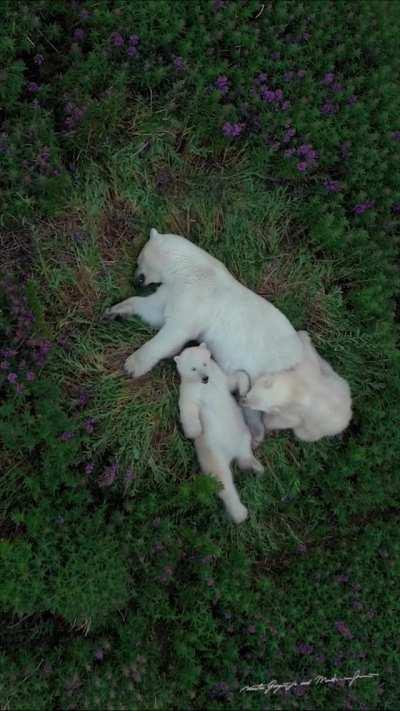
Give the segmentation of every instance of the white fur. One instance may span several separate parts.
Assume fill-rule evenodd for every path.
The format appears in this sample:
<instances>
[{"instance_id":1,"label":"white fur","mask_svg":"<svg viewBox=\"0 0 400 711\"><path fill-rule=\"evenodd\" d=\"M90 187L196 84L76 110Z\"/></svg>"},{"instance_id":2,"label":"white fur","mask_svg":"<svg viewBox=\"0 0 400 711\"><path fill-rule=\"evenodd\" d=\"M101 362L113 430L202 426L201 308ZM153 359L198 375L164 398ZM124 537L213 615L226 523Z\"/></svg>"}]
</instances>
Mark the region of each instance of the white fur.
<instances>
[{"instance_id":1,"label":"white fur","mask_svg":"<svg viewBox=\"0 0 400 711\"><path fill-rule=\"evenodd\" d=\"M170 357L179 352L189 340L204 340L215 359L227 374L241 369L245 370L253 381L267 373L273 373L292 367L302 359L302 344L296 332L286 317L270 303L245 287L234 278L222 263L183 237L171 234L160 234L152 228L149 240L139 255L137 274L145 276L144 284L157 283L162 284L152 295L145 297L132 297L108 309L105 314L107 318L139 316L159 332L125 361L125 372L134 377L140 377L149 371L162 359ZM263 431L258 433L258 438L262 439Z\"/></svg>"},{"instance_id":2,"label":"white fur","mask_svg":"<svg viewBox=\"0 0 400 711\"><path fill-rule=\"evenodd\" d=\"M241 402L248 408L264 411L264 424L268 430L292 428L299 439L307 441L316 441L322 437L339 434L347 427L352 416L350 387L347 382L337 374L327 362L319 356L306 332L298 332L304 346L304 357L300 364L285 372L259 378L245 398Z\"/></svg>"},{"instance_id":3,"label":"white fur","mask_svg":"<svg viewBox=\"0 0 400 711\"><path fill-rule=\"evenodd\" d=\"M182 425L186 436L194 441L200 465L204 473L214 475L222 484L223 488L219 495L232 519L238 524L245 520L248 514L246 507L242 504L234 484L230 467L232 461L236 459L241 469L252 469L261 474L263 467L253 455L251 448L251 435L245 423L241 410L231 393L236 390L243 394L248 391L247 377L242 373L227 376L215 362L205 344L198 347L185 349L181 355L174 358L181 378L179 405Z\"/></svg>"}]
</instances>

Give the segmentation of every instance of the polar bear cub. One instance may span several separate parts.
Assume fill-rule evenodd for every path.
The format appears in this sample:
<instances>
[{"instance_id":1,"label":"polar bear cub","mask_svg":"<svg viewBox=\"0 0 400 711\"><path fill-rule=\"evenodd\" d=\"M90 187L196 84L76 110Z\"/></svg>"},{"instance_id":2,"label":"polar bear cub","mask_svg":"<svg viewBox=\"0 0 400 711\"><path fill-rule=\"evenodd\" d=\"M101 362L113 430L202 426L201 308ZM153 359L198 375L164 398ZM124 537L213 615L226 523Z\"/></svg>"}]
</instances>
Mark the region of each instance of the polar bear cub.
<instances>
[{"instance_id":1,"label":"polar bear cub","mask_svg":"<svg viewBox=\"0 0 400 711\"><path fill-rule=\"evenodd\" d=\"M186 349L178 356L174 357L181 379L179 405L181 420L185 435L194 441L199 463L204 473L213 475L222 483L223 488L219 495L232 519L238 524L247 519L248 511L241 502L233 481L230 465L235 459L241 469L251 469L261 474L263 467L253 454L251 447L251 437L239 406L231 393L237 390L240 395L244 395L249 389L249 378L243 370L227 376L212 358L208 348L203 342L200 346Z\"/></svg>"},{"instance_id":2,"label":"polar bear cub","mask_svg":"<svg viewBox=\"0 0 400 711\"><path fill-rule=\"evenodd\" d=\"M299 332L298 334L304 345L304 356L300 364L289 370L257 379L247 396L241 399L241 403L251 409L261 410L265 413L264 422L266 430L292 428L299 439L306 441L316 441L325 436L332 436L340 433L347 427L352 415L350 389L348 383L335 372L328 362L321 358L313 346L307 332Z\"/></svg>"}]
</instances>

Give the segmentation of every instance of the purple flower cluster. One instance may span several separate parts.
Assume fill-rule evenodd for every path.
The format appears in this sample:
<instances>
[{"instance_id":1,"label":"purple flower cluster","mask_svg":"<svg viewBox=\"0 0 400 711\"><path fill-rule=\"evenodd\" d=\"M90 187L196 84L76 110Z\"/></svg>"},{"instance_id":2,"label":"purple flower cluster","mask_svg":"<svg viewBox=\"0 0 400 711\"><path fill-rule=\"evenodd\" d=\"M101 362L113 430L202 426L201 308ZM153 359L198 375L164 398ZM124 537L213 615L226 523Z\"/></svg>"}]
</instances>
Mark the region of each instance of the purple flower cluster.
<instances>
[{"instance_id":1,"label":"purple flower cluster","mask_svg":"<svg viewBox=\"0 0 400 711\"><path fill-rule=\"evenodd\" d=\"M391 135L392 140L399 141L400 141L400 130L396 130L392 132Z\"/></svg>"},{"instance_id":2,"label":"purple flower cluster","mask_svg":"<svg viewBox=\"0 0 400 711\"><path fill-rule=\"evenodd\" d=\"M297 645L297 650L299 654L305 655L309 655L313 653L314 649L313 645L311 645L307 643L302 642Z\"/></svg>"},{"instance_id":3,"label":"purple flower cluster","mask_svg":"<svg viewBox=\"0 0 400 711\"><path fill-rule=\"evenodd\" d=\"M135 57L139 55L139 51L138 47L140 42L140 37L136 34L131 34L127 39L127 55L130 57ZM113 32L110 37L110 42L114 47L121 48L125 46L125 39L123 35L119 32Z\"/></svg>"},{"instance_id":4,"label":"purple flower cluster","mask_svg":"<svg viewBox=\"0 0 400 711\"><path fill-rule=\"evenodd\" d=\"M45 60L43 55L39 53L35 55L34 60L33 60L35 64L39 66L43 64Z\"/></svg>"},{"instance_id":5,"label":"purple flower cluster","mask_svg":"<svg viewBox=\"0 0 400 711\"><path fill-rule=\"evenodd\" d=\"M321 110L321 114L327 116L335 114L339 111L340 107L338 103L330 101L327 101L322 105Z\"/></svg>"},{"instance_id":6,"label":"purple flower cluster","mask_svg":"<svg viewBox=\"0 0 400 711\"><path fill-rule=\"evenodd\" d=\"M175 56L174 59L174 63L173 61L175 71L179 73L183 72L186 70L186 66L182 57L180 56Z\"/></svg>"},{"instance_id":7,"label":"purple flower cluster","mask_svg":"<svg viewBox=\"0 0 400 711\"><path fill-rule=\"evenodd\" d=\"M297 156L301 158L297 165L297 167L300 172L304 172L309 169L315 167L317 163L318 154L311 144L303 144L298 148L296 152Z\"/></svg>"},{"instance_id":8,"label":"purple flower cluster","mask_svg":"<svg viewBox=\"0 0 400 711\"><path fill-rule=\"evenodd\" d=\"M396 203L393 203L391 207L391 212L394 214L400 214L400 202Z\"/></svg>"},{"instance_id":9,"label":"purple flower cluster","mask_svg":"<svg viewBox=\"0 0 400 711\"><path fill-rule=\"evenodd\" d=\"M238 138L242 132L245 127L245 123L235 123L225 122L222 128L223 133L227 137L234 138Z\"/></svg>"},{"instance_id":10,"label":"purple flower cluster","mask_svg":"<svg viewBox=\"0 0 400 711\"><path fill-rule=\"evenodd\" d=\"M94 418L88 418L84 423L84 428L88 434L92 434L94 431L96 422Z\"/></svg>"},{"instance_id":11,"label":"purple flower cluster","mask_svg":"<svg viewBox=\"0 0 400 711\"><path fill-rule=\"evenodd\" d=\"M74 31L73 36L74 41L80 43L84 41L86 35L85 31L81 28L78 28Z\"/></svg>"},{"instance_id":12,"label":"purple flower cluster","mask_svg":"<svg viewBox=\"0 0 400 711\"><path fill-rule=\"evenodd\" d=\"M64 109L66 116L64 123L66 130L71 131L77 128L81 122L86 112L86 108L77 105L71 102L67 102Z\"/></svg>"},{"instance_id":13,"label":"purple flower cluster","mask_svg":"<svg viewBox=\"0 0 400 711\"><path fill-rule=\"evenodd\" d=\"M336 629L339 633L340 634L347 639L352 639L353 635L346 623L343 621L339 620L335 622L335 627Z\"/></svg>"},{"instance_id":14,"label":"purple flower cluster","mask_svg":"<svg viewBox=\"0 0 400 711\"><path fill-rule=\"evenodd\" d=\"M328 178L324 181L324 186L327 191L333 193L340 192L341 188L341 184L339 181Z\"/></svg>"},{"instance_id":15,"label":"purple flower cluster","mask_svg":"<svg viewBox=\"0 0 400 711\"><path fill-rule=\"evenodd\" d=\"M29 93L36 93L40 91L40 85L35 82L28 82L27 85L27 89Z\"/></svg>"},{"instance_id":16,"label":"purple flower cluster","mask_svg":"<svg viewBox=\"0 0 400 711\"><path fill-rule=\"evenodd\" d=\"M353 208L353 212L358 215L362 215L365 211L374 207L375 203L374 201L369 201L367 202L358 204Z\"/></svg>"},{"instance_id":17,"label":"purple flower cluster","mask_svg":"<svg viewBox=\"0 0 400 711\"><path fill-rule=\"evenodd\" d=\"M230 87L230 83L228 77L224 75L220 75L215 81L215 85L219 92L223 95L224 95L228 92Z\"/></svg>"},{"instance_id":18,"label":"purple flower cluster","mask_svg":"<svg viewBox=\"0 0 400 711\"><path fill-rule=\"evenodd\" d=\"M134 34L129 36L128 40L128 44L127 53L129 57L135 57L139 54L138 46L140 42L140 37L136 34Z\"/></svg>"},{"instance_id":19,"label":"purple flower cluster","mask_svg":"<svg viewBox=\"0 0 400 711\"><path fill-rule=\"evenodd\" d=\"M110 37L110 40L112 44L116 47L120 47L124 46L125 41L123 36L118 32L113 32Z\"/></svg>"}]
</instances>

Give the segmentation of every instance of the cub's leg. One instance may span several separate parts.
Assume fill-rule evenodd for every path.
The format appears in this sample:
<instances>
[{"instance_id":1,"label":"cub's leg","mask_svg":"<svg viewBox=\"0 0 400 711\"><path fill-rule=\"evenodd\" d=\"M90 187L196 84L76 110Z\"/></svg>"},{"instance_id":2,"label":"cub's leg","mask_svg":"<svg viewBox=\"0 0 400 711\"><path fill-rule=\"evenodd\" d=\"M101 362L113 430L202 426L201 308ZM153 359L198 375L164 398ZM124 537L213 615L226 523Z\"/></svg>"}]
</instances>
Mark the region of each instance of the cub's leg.
<instances>
[{"instance_id":1,"label":"cub's leg","mask_svg":"<svg viewBox=\"0 0 400 711\"><path fill-rule=\"evenodd\" d=\"M263 440L265 436L265 428L262 415L262 412L243 407L242 412L245 419L247 425L250 431L252 439L252 445L255 449Z\"/></svg>"},{"instance_id":2,"label":"cub's leg","mask_svg":"<svg viewBox=\"0 0 400 711\"><path fill-rule=\"evenodd\" d=\"M205 474L210 474L217 478L223 485L223 489L218 494L225 506L228 513L236 524L243 522L248 516L247 508L241 502L238 493L234 484L231 470L228 463L220 456L212 452L204 443L201 439L196 442L196 449L201 468Z\"/></svg>"}]
</instances>

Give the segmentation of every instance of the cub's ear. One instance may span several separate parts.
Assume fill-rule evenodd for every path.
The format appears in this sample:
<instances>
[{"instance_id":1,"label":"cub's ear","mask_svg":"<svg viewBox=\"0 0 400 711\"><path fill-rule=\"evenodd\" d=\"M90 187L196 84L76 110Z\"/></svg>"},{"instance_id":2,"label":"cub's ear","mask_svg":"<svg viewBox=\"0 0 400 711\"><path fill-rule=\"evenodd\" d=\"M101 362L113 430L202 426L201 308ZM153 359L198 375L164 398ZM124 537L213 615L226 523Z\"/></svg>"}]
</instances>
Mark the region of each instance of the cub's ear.
<instances>
[{"instance_id":1,"label":"cub's ear","mask_svg":"<svg viewBox=\"0 0 400 711\"><path fill-rule=\"evenodd\" d=\"M151 228L150 233L150 239L152 239L158 236L160 236L159 235L158 231L154 228Z\"/></svg>"}]
</instances>

